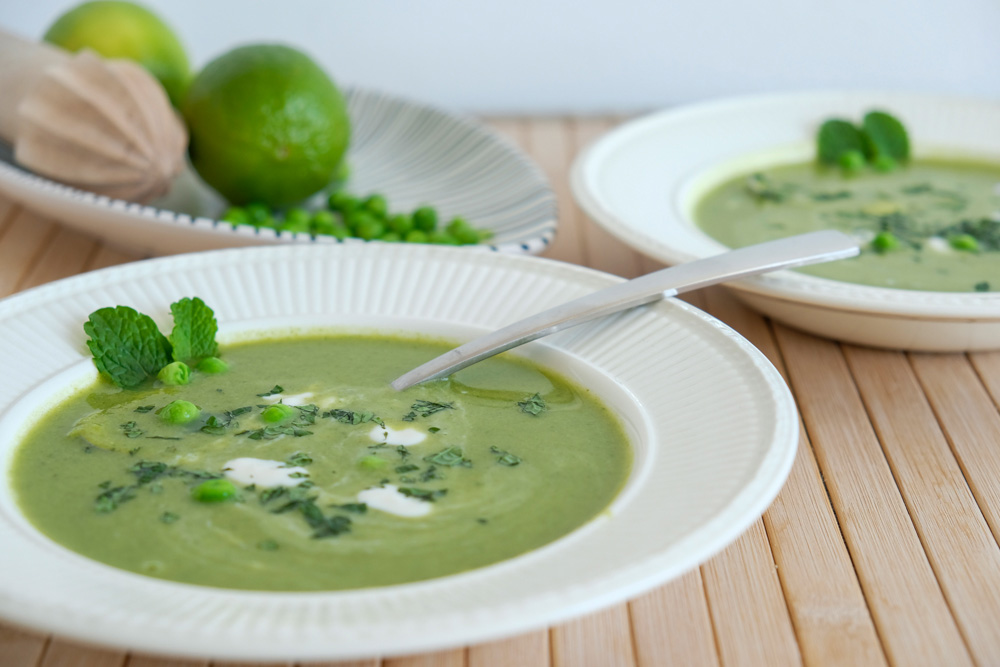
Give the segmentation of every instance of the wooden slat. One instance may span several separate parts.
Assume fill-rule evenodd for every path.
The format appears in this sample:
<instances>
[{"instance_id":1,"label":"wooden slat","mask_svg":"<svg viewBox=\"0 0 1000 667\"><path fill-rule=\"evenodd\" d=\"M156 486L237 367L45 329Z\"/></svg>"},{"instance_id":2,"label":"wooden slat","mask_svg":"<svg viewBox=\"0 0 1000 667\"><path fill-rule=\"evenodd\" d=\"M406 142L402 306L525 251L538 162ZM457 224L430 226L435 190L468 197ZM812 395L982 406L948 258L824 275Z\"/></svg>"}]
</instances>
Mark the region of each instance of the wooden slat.
<instances>
[{"instance_id":1,"label":"wooden slat","mask_svg":"<svg viewBox=\"0 0 1000 667\"><path fill-rule=\"evenodd\" d=\"M26 289L59 279L75 275L84 270L91 256L97 249L97 242L90 237L67 229L59 229L47 242L42 253L28 271L19 285L19 289Z\"/></svg>"},{"instance_id":2,"label":"wooden slat","mask_svg":"<svg viewBox=\"0 0 1000 667\"><path fill-rule=\"evenodd\" d=\"M104 268L142 259L142 256L136 253L127 253L105 245L100 245L90 257L86 266L86 270L95 270Z\"/></svg>"},{"instance_id":3,"label":"wooden slat","mask_svg":"<svg viewBox=\"0 0 1000 667\"><path fill-rule=\"evenodd\" d=\"M990 527L995 540L1000 541L1000 415L995 404L964 355L944 355L912 354L910 359L914 369L958 460L964 475ZM988 374L992 386L1000 382L994 374Z\"/></svg>"},{"instance_id":4,"label":"wooden slat","mask_svg":"<svg viewBox=\"0 0 1000 667\"><path fill-rule=\"evenodd\" d=\"M509 639L477 645L469 648L468 655L468 667L548 667L550 663L550 652L548 632L543 630L517 636Z\"/></svg>"},{"instance_id":5,"label":"wooden slat","mask_svg":"<svg viewBox=\"0 0 1000 667\"><path fill-rule=\"evenodd\" d=\"M451 650L404 657L388 658L383 661L383 667L466 667L466 651L462 649Z\"/></svg>"},{"instance_id":6,"label":"wooden slat","mask_svg":"<svg viewBox=\"0 0 1000 667\"><path fill-rule=\"evenodd\" d=\"M56 232L56 226L50 221L39 218L19 208L14 214L12 220L0 233L0 297L8 295L16 291L27 273L34 267L41 252Z\"/></svg>"},{"instance_id":7,"label":"wooden slat","mask_svg":"<svg viewBox=\"0 0 1000 667\"><path fill-rule=\"evenodd\" d=\"M904 354L847 346L844 352L913 521L945 595L973 656L981 664L1000 664L1000 635L995 620L1000 618L1000 552L914 374Z\"/></svg>"},{"instance_id":8,"label":"wooden slat","mask_svg":"<svg viewBox=\"0 0 1000 667\"><path fill-rule=\"evenodd\" d=\"M46 647L47 640L45 636L15 628L4 624L0 624L0 667L36 667Z\"/></svg>"},{"instance_id":9,"label":"wooden slat","mask_svg":"<svg viewBox=\"0 0 1000 667\"><path fill-rule=\"evenodd\" d=\"M95 648L57 639L52 639L40 663L40 667L123 667L127 656L120 652Z\"/></svg>"},{"instance_id":10,"label":"wooden slat","mask_svg":"<svg viewBox=\"0 0 1000 667\"><path fill-rule=\"evenodd\" d=\"M719 664L713 628L709 612L700 569L695 570L634 600L629 603L631 624L635 644L636 662L639 667L655 667L668 664L709 666Z\"/></svg>"},{"instance_id":11,"label":"wooden slat","mask_svg":"<svg viewBox=\"0 0 1000 667\"><path fill-rule=\"evenodd\" d=\"M552 656L552 667L634 667L636 663L631 635L628 608L624 605L616 605L606 610L577 619L553 628L551 632Z\"/></svg>"},{"instance_id":12,"label":"wooden slat","mask_svg":"<svg viewBox=\"0 0 1000 667\"><path fill-rule=\"evenodd\" d=\"M972 661L925 554L838 345L776 325L776 336L821 470L863 590L889 661L897 665L970 665Z\"/></svg>"},{"instance_id":13,"label":"wooden slat","mask_svg":"<svg viewBox=\"0 0 1000 667\"><path fill-rule=\"evenodd\" d=\"M210 663L206 660L186 660L180 659L159 657L142 654L133 654L128 656L126 667L206 667Z\"/></svg>"},{"instance_id":14,"label":"wooden slat","mask_svg":"<svg viewBox=\"0 0 1000 667\"><path fill-rule=\"evenodd\" d=\"M732 545L701 567L722 663L727 666L752 665L767 665L774 667L801 664L801 659L762 523L758 520Z\"/></svg>"},{"instance_id":15,"label":"wooden slat","mask_svg":"<svg viewBox=\"0 0 1000 667\"><path fill-rule=\"evenodd\" d=\"M808 665L841 665L846 666L885 665L885 657L831 505L807 435L800 419L800 441L795 460L784 487L763 518L772 552L804 663ZM787 374L770 327L762 317L746 308L723 287L706 290L710 312L736 329L764 353L787 380Z\"/></svg>"}]
</instances>

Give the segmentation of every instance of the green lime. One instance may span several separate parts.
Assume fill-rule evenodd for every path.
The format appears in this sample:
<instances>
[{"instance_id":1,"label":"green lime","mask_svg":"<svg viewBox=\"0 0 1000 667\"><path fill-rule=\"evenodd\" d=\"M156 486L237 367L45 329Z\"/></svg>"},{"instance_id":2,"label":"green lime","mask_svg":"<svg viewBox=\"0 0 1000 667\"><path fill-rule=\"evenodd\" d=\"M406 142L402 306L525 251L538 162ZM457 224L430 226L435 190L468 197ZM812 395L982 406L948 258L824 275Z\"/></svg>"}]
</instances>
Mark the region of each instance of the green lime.
<instances>
[{"instance_id":1,"label":"green lime","mask_svg":"<svg viewBox=\"0 0 1000 667\"><path fill-rule=\"evenodd\" d=\"M209 62L192 83L182 106L190 135L189 153L193 165L204 180L234 204L258 202L275 208L298 202L327 186L337 173L350 138L350 123L342 95L328 75L305 54L287 46L255 44L237 48Z\"/></svg>"},{"instance_id":2,"label":"green lime","mask_svg":"<svg viewBox=\"0 0 1000 667\"><path fill-rule=\"evenodd\" d=\"M184 48L174 32L158 16L142 6L129 2L114 0L100 0L81 4L60 16L45 33L43 40L73 52L88 48L107 58L120 58L132 60L142 65L161 82L174 106L179 105L190 77L190 67Z\"/></svg>"}]
</instances>

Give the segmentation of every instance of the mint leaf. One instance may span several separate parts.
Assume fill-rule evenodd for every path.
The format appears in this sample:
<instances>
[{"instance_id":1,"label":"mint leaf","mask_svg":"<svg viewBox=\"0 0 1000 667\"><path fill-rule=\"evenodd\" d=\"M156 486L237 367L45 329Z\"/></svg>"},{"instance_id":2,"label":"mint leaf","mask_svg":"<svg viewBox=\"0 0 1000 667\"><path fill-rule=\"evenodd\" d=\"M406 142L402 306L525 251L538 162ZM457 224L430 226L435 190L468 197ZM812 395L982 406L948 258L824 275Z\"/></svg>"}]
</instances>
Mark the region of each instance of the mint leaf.
<instances>
[{"instance_id":1,"label":"mint leaf","mask_svg":"<svg viewBox=\"0 0 1000 667\"><path fill-rule=\"evenodd\" d=\"M174 326L170 336L170 341L173 346L173 360L187 362L211 356L217 356L218 346L215 339L218 328L214 313L199 297L181 299L170 306L174 321Z\"/></svg>"},{"instance_id":2,"label":"mint leaf","mask_svg":"<svg viewBox=\"0 0 1000 667\"><path fill-rule=\"evenodd\" d=\"M879 111L871 111L863 117L863 132L865 140L865 152L871 162L879 158L888 158L900 162L906 162L910 156L910 147L908 135L902 123L895 117L887 113Z\"/></svg>"},{"instance_id":3,"label":"mint leaf","mask_svg":"<svg viewBox=\"0 0 1000 667\"><path fill-rule=\"evenodd\" d=\"M95 367L116 385L122 388L136 387L148 379L155 377L160 369L170 363L171 344L159 331L155 323L149 316L141 314L126 305L112 308L102 308L92 313L83 328L89 338L87 345L94 357Z\"/></svg>"},{"instance_id":4,"label":"mint leaf","mask_svg":"<svg viewBox=\"0 0 1000 667\"><path fill-rule=\"evenodd\" d=\"M865 141L860 130L851 122L840 119L831 119L824 122L820 127L817 138L817 154L820 162L830 165L838 165L842 155L851 151L865 152Z\"/></svg>"}]
</instances>

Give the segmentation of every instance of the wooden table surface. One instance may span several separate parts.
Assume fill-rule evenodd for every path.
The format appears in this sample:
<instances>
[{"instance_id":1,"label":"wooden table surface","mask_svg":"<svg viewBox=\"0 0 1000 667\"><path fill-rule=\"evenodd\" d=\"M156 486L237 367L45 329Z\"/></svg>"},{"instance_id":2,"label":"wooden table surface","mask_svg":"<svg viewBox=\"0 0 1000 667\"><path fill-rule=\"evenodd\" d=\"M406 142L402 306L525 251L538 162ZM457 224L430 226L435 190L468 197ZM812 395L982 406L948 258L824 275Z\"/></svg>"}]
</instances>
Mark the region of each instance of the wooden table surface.
<instances>
[{"instance_id":1,"label":"wooden table surface","mask_svg":"<svg viewBox=\"0 0 1000 667\"><path fill-rule=\"evenodd\" d=\"M633 600L577 620L499 642L410 657L362 660L346 664L368 667L592 666L717 665L1000 665L1000 353L915 354L867 349L813 337L771 322L741 306L720 287L696 294L689 300L736 328L768 356L791 385L801 413L801 445L788 481L766 514L726 550L688 574ZM560 235L545 256L630 277L659 268L588 221L571 199L566 174L580 149L616 124L612 118L552 119L492 119L488 122L527 151L546 170L560 202ZM116 251L0 199L0 296L95 268L140 259ZM166 667L207 665L88 647L0 624L0 665L7 667Z\"/></svg>"}]
</instances>

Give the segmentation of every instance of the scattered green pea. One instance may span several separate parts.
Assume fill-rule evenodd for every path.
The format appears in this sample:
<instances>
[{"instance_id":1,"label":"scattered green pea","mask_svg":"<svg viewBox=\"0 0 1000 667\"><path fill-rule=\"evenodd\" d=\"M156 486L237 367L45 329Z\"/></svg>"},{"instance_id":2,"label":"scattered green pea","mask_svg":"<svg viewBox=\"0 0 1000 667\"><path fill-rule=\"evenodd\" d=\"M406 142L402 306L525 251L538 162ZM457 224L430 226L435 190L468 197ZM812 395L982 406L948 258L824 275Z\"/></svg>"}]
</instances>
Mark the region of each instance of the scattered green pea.
<instances>
[{"instance_id":1,"label":"scattered green pea","mask_svg":"<svg viewBox=\"0 0 1000 667\"><path fill-rule=\"evenodd\" d=\"M409 232L414 229L413 217L403 214L398 214L392 216L387 219L387 225L389 229L404 237Z\"/></svg>"},{"instance_id":2,"label":"scattered green pea","mask_svg":"<svg viewBox=\"0 0 1000 667\"><path fill-rule=\"evenodd\" d=\"M234 226L244 224L251 224L249 215L247 211L240 207L229 207L222 216L221 220L231 223Z\"/></svg>"},{"instance_id":3,"label":"scattered green pea","mask_svg":"<svg viewBox=\"0 0 1000 667\"><path fill-rule=\"evenodd\" d=\"M217 357L212 356L203 358L197 363L196 368L198 371L206 374L219 374L227 372L229 369L229 365L224 361Z\"/></svg>"},{"instance_id":4,"label":"scattered green pea","mask_svg":"<svg viewBox=\"0 0 1000 667\"><path fill-rule=\"evenodd\" d=\"M200 502L219 502L234 498L237 494L237 490L234 484L230 481L226 479L211 479L203 482L192 488L191 493L193 499Z\"/></svg>"},{"instance_id":5,"label":"scattered green pea","mask_svg":"<svg viewBox=\"0 0 1000 667\"><path fill-rule=\"evenodd\" d=\"M882 254L898 247L899 241L891 232L883 231L877 234L873 239L871 243L872 247L877 253Z\"/></svg>"},{"instance_id":6,"label":"scattered green pea","mask_svg":"<svg viewBox=\"0 0 1000 667\"><path fill-rule=\"evenodd\" d=\"M359 208L359 201L351 195L342 191L338 191L331 194L328 198L328 205L330 209L343 213L348 213Z\"/></svg>"},{"instance_id":7,"label":"scattered green pea","mask_svg":"<svg viewBox=\"0 0 1000 667\"><path fill-rule=\"evenodd\" d=\"M855 150L850 150L841 154L838 160L840 166L843 171L850 174L857 173L863 169L866 163L865 156L861 151Z\"/></svg>"},{"instance_id":8,"label":"scattered green pea","mask_svg":"<svg viewBox=\"0 0 1000 667\"><path fill-rule=\"evenodd\" d=\"M271 211L269 207L260 203L251 203L246 206L245 210L249 220L249 224L256 226L260 226L264 225L273 219Z\"/></svg>"},{"instance_id":9,"label":"scattered green pea","mask_svg":"<svg viewBox=\"0 0 1000 667\"><path fill-rule=\"evenodd\" d=\"M338 219L331 211L325 210L319 210L312 213L309 223L309 231L314 234L332 234L335 227L340 224Z\"/></svg>"},{"instance_id":10,"label":"scattered green pea","mask_svg":"<svg viewBox=\"0 0 1000 667\"><path fill-rule=\"evenodd\" d=\"M448 233L462 244L474 244L479 242L481 233L463 218L457 217L451 221L447 227Z\"/></svg>"},{"instance_id":11,"label":"scattered green pea","mask_svg":"<svg viewBox=\"0 0 1000 667\"><path fill-rule=\"evenodd\" d=\"M362 208L377 217L383 218L387 215L388 209L387 199L383 196L378 194L373 194L363 200L361 204Z\"/></svg>"},{"instance_id":12,"label":"scattered green pea","mask_svg":"<svg viewBox=\"0 0 1000 667\"><path fill-rule=\"evenodd\" d=\"M429 232L437 228L438 220L437 211L433 208L426 205L415 210L412 215L413 219L414 227L422 231Z\"/></svg>"},{"instance_id":13,"label":"scattered green pea","mask_svg":"<svg viewBox=\"0 0 1000 667\"><path fill-rule=\"evenodd\" d=\"M418 229L414 229L405 234L404 240L409 243L428 243L429 239L427 233Z\"/></svg>"},{"instance_id":14,"label":"scattered green pea","mask_svg":"<svg viewBox=\"0 0 1000 667\"><path fill-rule=\"evenodd\" d=\"M972 252L977 252L979 249L979 243L976 238L968 234L958 234L960 235L951 236L948 240L951 247L959 251Z\"/></svg>"},{"instance_id":15,"label":"scattered green pea","mask_svg":"<svg viewBox=\"0 0 1000 667\"><path fill-rule=\"evenodd\" d=\"M276 423L287 419L293 416L296 411L293 407L283 404L275 404L264 409L261 414L261 419L266 422L271 423Z\"/></svg>"},{"instance_id":16,"label":"scattered green pea","mask_svg":"<svg viewBox=\"0 0 1000 667\"><path fill-rule=\"evenodd\" d=\"M369 215L364 215L358 214L353 224L353 230L355 235L360 238L367 240L372 240L380 237L385 233L386 229L384 223L377 219Z\"/></svg>"},{"instance_id":17,"label":"scattered green pea","mask_svg":"<svg viewBox=\"0 0 1000 667\"><path fill-rule=\"evenodd\" d=\"M439 230L435 230L429 233L428 238L430 243L444 245L460 245L460 241L446 231Z\"/></svg>"},{"instance_id":18,"label":"scattered green pea","mask_svg":"<svg viewBox=\"0 0 1000 667\"><path fill-rule=\"evenodd\" d=\"M163 367L157 374L157 379L166 385L170 385L174 386L185 385L190 382L191 370L189 366L183 362L175 361Z\"/></svg>"},{"instance_id":19,"label":"scattered green pea","mask_svg":"<svg viewBox=\"0 0 1000 667\"><path fill-rule=\"evenodd\" d=\"M396 232L392 231L388 231L383 234L379 240L386 242L398 242L402 241L402 237Z\"/></svg>"},{"instance_id":20,"label":"scattered green pea","mask_svg":"<svg viewBox=\"0 0 1000 667\"><path fill-rule=\"evenodd\" d=\"M312 216L309 212L301 208L292 208L287 211L280 227L281 231L302 232L307 233L311 231L310 226Z\"/></svg>"},{"instance_id":21,"label":"scattered green pea","mask_svg":"<svg viewBox=\"0 0 1000 667\"><path fill-rule=\"evenodd\" d=\"M172 424L186 424L196 419L200 416L200 409L194 404L188 401L182 399L178 399L171 402L159 410L158 414L162 420Z\"/></svg>"}]
</instances>

